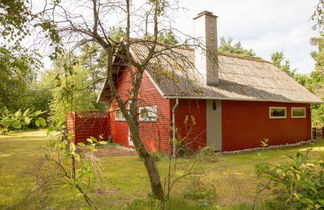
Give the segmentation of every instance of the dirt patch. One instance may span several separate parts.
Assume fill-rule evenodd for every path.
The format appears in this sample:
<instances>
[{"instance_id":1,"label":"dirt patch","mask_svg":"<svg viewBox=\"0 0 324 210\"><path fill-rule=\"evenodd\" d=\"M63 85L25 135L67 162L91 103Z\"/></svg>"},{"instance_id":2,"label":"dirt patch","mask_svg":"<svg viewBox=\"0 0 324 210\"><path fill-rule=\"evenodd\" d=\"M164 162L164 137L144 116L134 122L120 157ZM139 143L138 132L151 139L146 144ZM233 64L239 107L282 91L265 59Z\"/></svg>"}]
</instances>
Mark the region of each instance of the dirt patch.
<instances>
[{"instance_id":1,"label":"dirt patch","mask_svg":"<svg viewBox=\"0 0 324 210\"><path fill-rule=\"evenodd\" d=\"M133 156L137 155L136 152L136 151L126 148L117 146L116 147L110 146L106 146L108 147L103 147L98 149L94 154L95 156L99 158L104 157L109 157L126 156Z\"/></svg>"}]
</instances>

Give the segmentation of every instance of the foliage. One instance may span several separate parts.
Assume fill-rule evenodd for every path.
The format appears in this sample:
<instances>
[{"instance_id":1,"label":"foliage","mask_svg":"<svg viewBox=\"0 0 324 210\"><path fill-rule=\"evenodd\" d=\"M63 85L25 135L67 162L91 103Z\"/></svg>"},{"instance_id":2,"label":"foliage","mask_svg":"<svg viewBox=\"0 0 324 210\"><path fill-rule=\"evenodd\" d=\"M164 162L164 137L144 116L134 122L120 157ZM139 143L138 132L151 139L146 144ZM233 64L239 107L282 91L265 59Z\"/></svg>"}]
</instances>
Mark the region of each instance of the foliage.
<instances>
[{"instance_id":1,"label":"foliage","mask_svg":"<svg viewBox=\"0 0 324 210\"><path fill-rule=\"evenodd\" d=\"M282 164L274 165L268 163L264 163L256 165L256 171L258 175L269 179L271 181L267 184L266 188L270 190L273 197L272 199L267 199L267 205L273 209L317 209L324 208L324 193L323 189L324 183L324 161L311 161L306 154L298 153L294 156L289 156L290 161Z\"/></svg>"},{"instance_id":2,"label":"foliage","mask_svg":"<svg viewBox=\"0 0 324 210\"><path fill-rule=\"evenodd\" d=\"M19 110L15 112L11 112L7 109L5 108L0 119L0 127L2 127L1 132L1 134L6 134L11 130L15 129L19 129L30 124L34 118L34 122L37 127L46 127L46 122L44 118L38 116L44 113L45 112L41 111L31 112L30 109L23 111L19 109Z\"/></svg>"},{"instance_id":3,"label":"foliage","mask_svg":"<svg viewBox=\"0 0 324 210\"><path fill-rule=\"evenodd\" d=\"M271 56L272 63L280 69L289 75L289 76L293 77L295 75L296 69L291 69L289 60L284 60L285 58L283 52L281 52L275 51Z\"/></svg>"},{"instance_id":4,"label":"foliage","mask_svg":"<svg viewBox=\"0 0 324 210\"><path fill-rule=\"evenodd\" d=\"M90 110L94 109L95 93L89 87L91 83L88 79L89 72L80 65L74 55L66 54L59 59L55 64L54 68L47 74L55 77L45 79L54 82L54 87L51 92L53 99L50 104L51 115L50 119L53 124L56 125L62 124L65 120L65 113L73 111L77 112ZM50 81L49 85L53 85Z\"/></svg>"},{"instance_id":5,"label":"foliage","mask_svg":"<svg viewBox=\"0 0 324 210\"><path fill-rule=\"evenodd\" d=\"M174 33L172 31L168 31L163 33L162 33L158 35L157 40L158 43L168 44L171 45L175 45L179 44L179 42L176 37ZM151 34L145 34L144 39L147 40L153 41L154 38L153 37Z\"/></svg>"},{"instance_id":6,"label":"foliage","mask_svg":"<svg viewBox=\"0 0 324 210\"><path fill-rule=\"evenodd\" d=\"M315 62L315 71L314 71L310 74L311 84L311 90L315 93L321 97L324 97L324 38L322 34L322 37L318 37L314 38L311 39L311 44L318 47L318 51L313 51L312 50L311 55Z\"/></svg>"},{"instance_id":7,"label":"foliage","mask_svg":"<svg viewBox=\"0 0 324 210\"><path fill-rule=\"evenodd\" d=\"M92 137L88 138L87 140L89 144L79 143L76 146L72 140L72 135L68 135L64 140L64 136L58 134L57 141L51 143L49 148L45 152L44 160L40 164L36 175L38 187L38 193L49 193L53 186L58 185L68 186L78 191L82 196L89 207L93 206L92 200L89 196L89 187L94 174L94 167L98 168L98 164L92 153L97 150L96 147L97 144L105 144L105 142ZM49 174L47 169L52 169ZM87 160L87 158L93 160L91 161Z\"/></svg>"},{"instance_id":8,"label":"foliage","mask_svg":"<svg viewBox=\"0 0 324 210\"><path fill-rule=\"evenodd\" d=\"M239 56L250 58L255 58L259 59L259 57L257 57L255 52L251 49L248 50L243 48L241 44L241 42L233 43L233 39L232 38L228 38L227 40L223 37L221 37L220 40L220 45L218 48L218 52L226 54L238 55Z\"/></svg>"},{"instance_id":9,"label":"foliage","mask_svg":"<svg viewBox=\"0 0 324 210\"><path fill-rule=\"evenodd\" d=\"M29 51L21 52L23 49L17 47L8 49L0 45L0 67L1 71L0 78L0 107L7 107L11 111L17 110L21 108L27 109L25 103L28 96L28 88L31 83L35 78L34 70L38 65L35 61L34 57L31 56Z\"/></svg>"},{"instance_id":10,"label":"foliage","mask_svg":"<svg viewBox=\"0 0 324 210\"><path fill-rule=\"evenodd\" d=\"M323 127L324 125L324 104L313 104L311 105L312 117L312 121L313 125L319 127Z\"/></svg>"},{"instance_id":11,"label":"foliage","mask_svg":"<svg viewBox=\"0 0 324 210\"><path fill-rule=\"evenodd\" d=\"M42 93L31 87L36 80L37 70L41 67L40 56L37 50L30 48L24 47L25 43L24 41L31 36L32 31L36 25L34 23L42 23L40 12L36 14L31 8L32 4L30 1L12 0L0 1L0 31L3 41L0 47L0 67L1 71L0 78L0 107L5 107L11 111L15 111L19 109L47 110L48 106L44 107L39 104L37 99L32 97L36 95L39 97Z\"/></svg>"},{"instance_id":12,"label":"foliage","mask_svg":"<svg viewBox=\"0 0 324 210\"><path fill-rule=\"evenodd\" d=\"M310 73L310 75L302 74L297 74L293 75L293 78L299 83L322 99L324 99L324 38L320 37L316 37L318 38L312 38L311 40L311 44L318 46L318 51L315 51L311 52L311 55L315 61L315 70ZM314 126L324 126L324 105L322 104L313 104L311 105L312 117L312 122Z\"/></svg>"},{"instance_id":13,"label":"foliage","mask_svg":"<svg viewBox=\"0 0 324 210\"><path fill-rule=\"evenodd\" d=\"M311 18L314 22L314 24L312 28L313 30L317 30L321 33L323 33L324 17L324 0L318 0L318 3L313 14Z\"/></svg>"},{"instance_id":14,"label":"foliage","mask_svg":"<svg viewBox=\"0 0 324 210\"><path fill-rule=\"evenodd\" d=\"M0 47L0 67L1 71L0 78L0 108L5 107L11 111L15 111L19 109L25 109L30 108L34 110L47 110L48 106L42 107L41 105L48 103L47 99L41 95L44 91L38 93L37 89L31 87L35 83L37 71L41 66L40 56L38 49L33 49L33 47L26 47L26 42L30 42L29 38L32 37L32 33L37 29L37 36L43 38L47 36L50 40L49 46L55 46L55 53L60 49L57 46L59 40L54 26L51 22L42 20L44 11L32 8L32 2L29 0L25 1L19 0L6 0L0 2L0 32L2 40ZM38 103L38 98L42 98L42 102ZM37 94L37 99L33 98Z\"/></svg>"},{"instance_id":15,"label":"foliage","mask_svg":"<svg viewBox=\"0 0 324 210\"><path fill-rule=\"evenodd\" d=\"M26 36L29 34L28 25L30 22L34 17L29 7L29 1L11 0L7 0L5 1L1 1L0 4L0 11L1 9L0 18L0 30L2 37L8 40L15 41L15 40L19 42Z\"/></svg>"}]
</instances>

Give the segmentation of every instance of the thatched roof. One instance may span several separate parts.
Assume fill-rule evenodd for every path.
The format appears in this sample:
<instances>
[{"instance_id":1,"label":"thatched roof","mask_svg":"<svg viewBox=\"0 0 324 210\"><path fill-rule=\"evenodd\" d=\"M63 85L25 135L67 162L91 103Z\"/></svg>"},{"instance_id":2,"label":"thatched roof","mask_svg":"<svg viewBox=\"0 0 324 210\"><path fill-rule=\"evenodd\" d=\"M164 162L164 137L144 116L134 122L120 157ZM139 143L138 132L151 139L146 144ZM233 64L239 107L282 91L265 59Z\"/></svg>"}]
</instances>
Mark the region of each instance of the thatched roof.
<instances>
[{"instance_id":1,"label":"thatched roof","mask_svg":"<svg viewBox=\"0 0 324 210\"><path fill-rule=\"evenodd\" d=\"M306 89L281 70L268 61L245 58L230 55L218 54L219 70L219 84L215 86L211 86L206 84L202 77L194 67L194 51L189 48L177 48L159 45L157 50L162 52L151 60L149 65L146 69L147 74L164 98L184 98L207 99L233 100L254 101L298 102L313 103L322 103L324 102ZM148 54L148 48L143 44L133 44L131 47L132 56L139 62ZM102 94L106 90L103 89Z\"/></svg>"}]
</instances>

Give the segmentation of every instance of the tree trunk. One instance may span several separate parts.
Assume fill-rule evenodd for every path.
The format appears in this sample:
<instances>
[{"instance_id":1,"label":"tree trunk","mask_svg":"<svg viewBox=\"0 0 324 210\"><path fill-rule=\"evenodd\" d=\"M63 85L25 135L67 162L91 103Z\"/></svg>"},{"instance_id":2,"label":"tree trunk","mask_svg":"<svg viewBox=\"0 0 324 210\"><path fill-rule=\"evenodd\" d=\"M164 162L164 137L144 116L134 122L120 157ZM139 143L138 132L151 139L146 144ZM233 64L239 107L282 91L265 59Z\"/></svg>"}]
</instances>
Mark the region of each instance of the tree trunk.
<instances>
[{"instance_id":1,"label":"tree trunk","mask_svg":"<svg viewBox=\"0 0 324 210\"><path fill-rule=\"evenodd\" d=\"M144 152L140 147L138 151L141 158L143 158L144 164L149 177L151 186L151 190L153 194L154 198L159 199L157 200L163 201L164 199L164 193L161 182L160 177L155 161L152 157L146 150Z\"/></svg>"},{"instance_id":2,"label":"tree trunk","mask_svg":"<svg viewBox=\"0 0 324 210\"><path fill-rule=\"evenodd\" d=\"M156 163L152 156L151 155L146 149L139 136L139 130L138 123L137 125L129 126L132 138L139 157L143 159L146 170L149 177L151 188L152 193L154 198L159 199L157 200L163 201L164 199L164 192L161 181L158 169L157 168Z\"/></svg>"}]
</instances>

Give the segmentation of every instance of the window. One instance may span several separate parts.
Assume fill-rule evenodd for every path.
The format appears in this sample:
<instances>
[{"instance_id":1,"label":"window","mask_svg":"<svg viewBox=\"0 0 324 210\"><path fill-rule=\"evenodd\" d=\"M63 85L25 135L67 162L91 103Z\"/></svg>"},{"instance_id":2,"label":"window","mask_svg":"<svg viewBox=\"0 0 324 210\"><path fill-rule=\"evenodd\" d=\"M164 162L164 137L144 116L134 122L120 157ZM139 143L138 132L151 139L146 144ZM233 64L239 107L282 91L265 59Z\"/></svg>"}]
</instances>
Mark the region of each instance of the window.
<instances>
[{"instance_id":1,"label":"window","mask_svg":"<svg viewBox=\"0 0 324 210\"><path fill-rule=\"evenodd\" d=\"M115 120L118 121L125 121L126 120L120 109L116 109L115 112Z\"/></svg>"},{"instance_id":2,"label":"window","mask_svg":"<svg viewBox=\"0 0 324 210\"><path fill-rule=\"evenodd\" d=\"M271 119L275 119L286 118L286 107L269 107L269 118Z\"/></svg>"},{"instance_id":3,"label":"window","mask_svg":"<svg viewBox=\"0 0 324 210\"><path fill-rule=\"evenodd\" d=\"M294 118L306 118L306 111L305 107L292 107L291 110L291 117Z\"/></svg>"},{"instance_id":4,"label":"window","mask_svg":"<svg viewBox=\"0 0 324 210\"><path fill-rule=\"evenodd\" d=\"M155 106L146 106L142 107L139 107L139 119L140 121L153 122L157 120L157 107Z\"/></svg>"}]
</instances>

